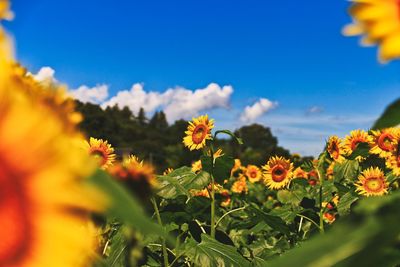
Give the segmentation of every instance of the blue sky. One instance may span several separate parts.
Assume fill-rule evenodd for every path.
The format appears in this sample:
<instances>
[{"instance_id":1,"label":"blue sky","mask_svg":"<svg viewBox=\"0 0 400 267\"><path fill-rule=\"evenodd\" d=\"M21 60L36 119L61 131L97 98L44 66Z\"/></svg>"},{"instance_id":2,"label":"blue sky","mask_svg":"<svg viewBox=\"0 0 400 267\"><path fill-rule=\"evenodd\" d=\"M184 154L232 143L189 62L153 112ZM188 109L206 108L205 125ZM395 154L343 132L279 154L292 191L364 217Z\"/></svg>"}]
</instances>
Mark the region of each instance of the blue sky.
<instances>
[{"instance_id":1,"label":"blue sky","mask_svg":"<svg viewBox=\"0 0 400 267\"><path fill-rule=\"evenodd\" d=\"M357 39L341 36L341 28L351 21L346 12L348 1L295 0L279 1L204 0L200 1L160 1L46 0L29 1L14 0L12 8L16 15L14 21L5 25L16 41L17 58L34 73L44 66L49 66L56 71L56 79L75 89L85 85L90 88L103 84L107 85L108 99L122 90L130 90L133 84L140 83L146 91L163 93L169 88L181 87L190 90L205 88L211 83L232 86L233 92L226 99L229 103L207 107L199 112L206 112L215 117L217 128L227 127L233 129L245 123L239 119L246 106L251 106L263 97L277 104L253 120L270 127L282 145L294 152L315 155L323 149L324 140L331 134L343 136L353 128L367 128L389 103L400 96L400 66L397 61L383 66L376 61L376 48L360 48Z\"/></svg>"}]
</instances>

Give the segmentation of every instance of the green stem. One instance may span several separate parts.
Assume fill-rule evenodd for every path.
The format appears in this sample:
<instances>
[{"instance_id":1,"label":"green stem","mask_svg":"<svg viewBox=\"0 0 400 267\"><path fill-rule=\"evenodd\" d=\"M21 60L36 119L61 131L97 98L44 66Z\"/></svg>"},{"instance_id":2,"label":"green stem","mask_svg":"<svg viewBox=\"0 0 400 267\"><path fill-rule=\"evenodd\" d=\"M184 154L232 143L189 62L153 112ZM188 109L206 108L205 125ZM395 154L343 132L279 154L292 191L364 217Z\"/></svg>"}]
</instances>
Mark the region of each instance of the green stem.
<instances>
[{"instance_id":1,"label":"green stem","mask_svg":"<svg viewBox=\"0 0 400 267\"><path fill-rule=\"evenodd\" d=\"M168 256L166 244L166 241L164 237L162 237L162 248L163 254L164 266L167 267L169 266L168 260ZM151 198L151 201L153 205L156 215L158 223L162 228L163 226L159 211L156 201L154 198Z\"/></svg>"},{"instance_id":2,"label":"green stem","mask_svg":"<svg viewBox=\"0 0 400 267\"><path fill-rule=\"evenodd\" d=\"M210 144L211 168L211 174L210 172L211 180L211 230L210 234L211 238L215 239L215 189L215 185L213 173L214 167L214 151L213 144Z\"/></svg>"},{"instance_id":3,"label":"green stem","mask_svg":"<svg viewBox=\"0 0 400 267\"><path fill-rule=\"evenodd\" d=\"M219 226L218 225L222 220L224 217L234 212L245 209L247 207L245 206L243 207L242 207L231 210L228 212L222 215L216 223L215 226Z\"/></svg>"},{"instance_id":4,"label":"green stem","mask_svg":"<svg viewBox=\"0 0 400 267\"><path fill-rule=\"evenodd\" d=\"M298 214L296 215L307 220L314 224L319 230L320 228L320 227L315 221L308 217L300 214Z\"/></svg>"},{"instance_id":5,"label":"green stem","mask_svg":"<svg viewBox=\"0 0 400 267\"><path fill-rule=\"evenodd\" d=\"M320 221L319 223L320 233L322 233L323 235L324 231L324 226L323 215L324 209L322 207L322 182L321 182L319 194L320 202Z\"/></svg>"}]
</instances>

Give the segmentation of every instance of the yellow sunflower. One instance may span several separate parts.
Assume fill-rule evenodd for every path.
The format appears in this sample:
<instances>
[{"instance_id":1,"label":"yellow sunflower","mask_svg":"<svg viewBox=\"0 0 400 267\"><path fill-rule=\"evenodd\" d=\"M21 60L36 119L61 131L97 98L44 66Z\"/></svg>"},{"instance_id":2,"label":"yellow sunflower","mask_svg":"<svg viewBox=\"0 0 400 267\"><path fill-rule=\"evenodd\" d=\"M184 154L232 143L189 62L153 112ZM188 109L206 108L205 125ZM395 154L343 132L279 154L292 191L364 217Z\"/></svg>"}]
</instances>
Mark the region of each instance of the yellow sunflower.
<instances>
[{"instance_id":1,"label":"yellow sunflower","mask_svg":"<svg viewBox=\"0 0 400 267\"><path fill-rule=\"evenodd\" d=\"M102 205L93 189L82 183L83 179L96 169L96 165L80 147L76 140L80 138L80 134L71 132L66 134L63 123L52 109L46 107L29 96L19 81L15 79L10 61L12 56L5 53L3 42L8 40L0 38L0 178L0 194L2 199L0 205L1 236L0 249L0 266L17 266L21 267L44 266L88 266L95 243L93 233L89 227L88 210L102 210ZM5 16L4 4L9 2L2 0L0 4L0 18Z\"/></svg>"},{"instance_id":2,"label":"yellow sunflower","mask_svg":"<svg viewBox=\"0 0 400 267\"><path fill-rule=\"evenodd\" d=\"M163 175L167 175L173 172L175 170L172 168L167 168L163 173Z\"/></svg>"},{"instance_id":3,"label":"yellow sunflower","mask_svg":"<svg viewBox=\"0 0 400 267\"><path fill-rule=\"evenodd\" d=\"M308 177L308 176L307 172L302 169L301 167L297 167L294 171L293 174L293 178L302 178L307 179Z\"/></svg>"},{"instance_id":4,"label":"yellow sunflower","mask_svg":"<svg viewBox=\"0 0 400 267\"><path fill-rule=\"evenodd\" d=\"M238 180L234 182L231 188L231 191L235 193L241 194L242 193L247 193L248 191L248 189L245 176L241 176Z\"/></svg>"},{"instance_id":5,"label":"yellow sunflower","mask_svg":"<svg viewBox=\"0 0 400 267\"><path fill-rule=\"evenodd\" d=\"M206 140L211 140L211 131L214 127L214 123L213 119L209 120L208 115L204 115L197 118L193 118L193 119L189 124L186 132L185 133L186 135L183 140L184 145L191 150L199 149L203 148L206 144Z\"/></svg>"},{"instance_id":6,"label":"yellow sunflower","mask_svg":"<svg viewBox=\"0 0 400 267\"><path fill-rule=\"evenodd\" d=\"M262 177L262 173L260 169L257 166L253 165L248 165L246 169L246 175L250 182L253 183L260 181L261 177Z\"/></svg>"},{"instance_id":7,"label":"yellow sunflower","mask_svg":"<svg viewBox=\"0 0 400 267\"><path fill-rule=\"evenodd\" d=\"M132 193L138 197L143 200L147 199L152 193L153 188L157 186L157 182L153 166L141 161L135 156L128 156L130 158L124 159L122 163L117 163L109 167L107 170L114 178L118 180L126 186Z\"/></svg>"},{"instance_id":8,"label":"yellow sunflower","mask_svg":"<svg viewBox=\"0 0 400 267\"><path fill-rule=\"evenodd\" d=\"M218 193L222 196L222 200L220 205L223 207L227 207L231 202L231 198L228 190L224 189L223 189Z\"/></svg>"},{"instance_id":9,"label":"yellow sunflower","mask_svg":"<svg viewBox=\"0 0 400 267\"><path fill-rule=\"evenodd\" d=\"M355 184L356 186L356 190L360 195L371 196L380 196L387 193L388 183L382 170L377 167L370 167L362 172L359 176L358 180Z\"/></svg>"},{"instance_id":10,"label":"yellow sunflower","mask_svg":"<svg viewBox=\"0 0 400 267\"><path fill-rule=\"evenodd\" d=\"M400 176L400 148L398 145L397 147L393 153L386 159L386 166L391 169L392 169L394 175L399 176Z\"/></svg>"},{"instance_id":11,"label":"yellow sunflower","mask_svg":"<svg viewBox=\"0 0 400 267\"><path fill-rule=\"evenodd\" d=\"M192 163L192 171L195 173L197 173L201 171L202 167L202 165L201 160L198 160Z\"/></svg>"},{"instance_id":12,"label":"yellow sunflower","mask_svg":"<svg viewBox=\"0 0 400 267\"><path fill-rule=\"evenodd\" d=\"M333 179L334 177L334 171L335 161L333 161L328 167L326 171L326 175L328 179Z\"/></svg>"},{"instance_id":13,"label":"yellow sunflower","mask_svg":"<svg viewBox=\"0 0 400 267\"><path fill-rule=\"evenodd\" d=\"M265 184L271 189L280 189L286 187L292 178L293 176L293 165L289 160L279 156L275 156L270 158L266 165L263 166L263 170L264 180Z\"/></svg>"},{"instance_id":14,"label":"yellow sunflower","mask_svg":"<svg viewBox=\"0 0 400 267\"><path fill-rule=\"evenodd\" d=\"M327 151L332 159L335 161L340 163L341 162L345 159L344 158L342 154L344 153L341 139L339 139L339 137L334 135L329 138L327 145Z\"/></svg>"},{"instance_id":15,"label":"yellow sunflower","mask_svg":"<svg viewBox=\"0 0 400 267\"><path fill-rule=\"evenodd\" d=\"M116 156L114 153L114 149L113 148L107 141L90 137L90 138L89 142L85 142L85 147L91 156L95 157L98 161L100 166L102 169L106 169L110 166L112 165L115 160Z\"/></svg>"},{"instance_id":16,"label":"yellow sunflower","mask_svg":"<svg viewBox=\"0 0 400 267\"><path fill-rule=\"evenodd\" d=\"M344 154L348 156L350 156L354 151L357 147L358 144L363 143L370 144L372 143L372 139L365 130L354 130L350 132L350 135L346 135L343 146ZM357 159L355 160L361 161L365 159L361 156L359 156L355 158Z\"/></svg>"},{"instance_id":17,"label":"yellow sunflower","mask_svg":"<svg viewBox=\"0 0 400 267\"><path fill-rule=\"evenodd\" d=\"M351 0L354 2L350 8L349 12L353 18L353 24L347 25L343 31L345 35L353 36L354 35L363 35L362 44L367 45L377 45L380 47L379 52L379 61L384 62L400 57L400 5L398 0Z\"/></svg>"},{"instance_id":18,"label":"yellow sunflower","mask_svg":"<svg viewBox=\"0 0 400 267\"><path fill-rule=\"evenodd\" d=\"M389 129L377 130L378 131L371 130L372 138L372 143L370 151L372 154L376 154L383 158L390 156L397 146L399 137L399 130L396 128L387 128Z\"/></svg>"}]
</instances>

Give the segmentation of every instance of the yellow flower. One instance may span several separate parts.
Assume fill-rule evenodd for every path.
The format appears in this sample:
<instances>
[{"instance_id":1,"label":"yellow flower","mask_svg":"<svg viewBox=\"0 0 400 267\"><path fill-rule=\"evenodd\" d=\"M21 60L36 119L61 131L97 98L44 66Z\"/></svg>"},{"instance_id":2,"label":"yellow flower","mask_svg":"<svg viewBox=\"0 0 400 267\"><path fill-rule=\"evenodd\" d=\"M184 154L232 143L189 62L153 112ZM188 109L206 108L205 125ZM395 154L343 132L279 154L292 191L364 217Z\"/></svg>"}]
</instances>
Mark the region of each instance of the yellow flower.
<instances>
[{"instance_id":1,"label":"yellow flower","mask_svg":"<svg viewBox=\"0 0 400 267\"><path fill-rule=\"evenodd\" d=\"M394 175L399 176L400 176L400 149L398 146L392 154L386 159L386 167L392 169Z\"/></svg>"},{"instance_id":2,"label":"yellow flower","mask_svg":"<svg viewBox=\"0 0 400 267\"><path fill-rule=\"evenodd\" d=\"M129 158L124 159L123 163L118 163L110 166L107 170L113 177L123 183L130 191L141 199L146 200L151 194L153 188L157 186L157 182L153 166L150 165L141 161L135 156L129 156Z\"/></svg>"},{"instance_id":3,"label":"yellow flower","mask_svg":"<svg viewBox=\"0 0 400 267\"><path fill-rule=\"evenodd\" d=\"M326 171L326 175L328 179L333 179L334 177L334 171L335 161L333 161L328 167Z\"/></svg>"},{"instance_id":4,"label":"yellow flower","mask_svg":"<svg viewBox=\"0 0 400 267\"><path fill-rule=\"evenodd\" d=\"M0 232L1 239L0 246L0 266L55 266L62 267L90 265L89 260L95 241L90 228L88 228L88 210L101 210L104 204L93 189L82 183L83 179L94 172L96 165L89 156L81 149L77 140L82 137L76 132L65 133L63 123L57 115L57 111L50 109L26 93L26 88L22 88L19 80L14 79L13 67L10 65L11 55L5 55L2 49L4 40L0 38L0 167L0 192L1 198L0 219L1 223ZM5 15L0 6L0 17ZM1 1L1 5L7 2Z\"/></svg>"},{"instance_id":5,"label":"yellow flower","mask_svg":"<svg viewBox=\"0 0 400 267\"><path fill-rule=\"evenodd\" d=\"M262 173L260 169L257 166L253 165L248 165L246 171L246 175L250 182L253 183L260 181L261 177L262 177Z\"/></svg>"},{"instance_id":6,"label":"yellow flower","mask_svg":"<svg viewBox=\"0 0 400 267\"><path fill-rule=\"evenodd\" d=\"M342 142L341 141L338 137L334 135L329 138L327 145L327 151L332 159L335 161L340 163L341 162L345 159L344 158L342 154L344 153L343 148Z\"/></svg>"},{"instance_id":7,"label":"yellow flower","mask_svg":"<svg viewBox=\"0 0 400 267\"><path fill-rule=\"evenodd\" d=\"M383 158L390 156L397 146L399 137L399 130L394 128L389 128L387 129L383 129L382 131L378 130L377 131L371 130L372 138L372 147L370 150L371 154L376 154Z\"/></svg>"},{"instance_id":8,"label":"yellow flower","mask_svg":"<svg viewBox=\"0 0 400 267\"><path fill-rule=\"evenodd\" d=\"M231 198L228 190L224 189L222 189L219 193L221 194L222 198L221 204L219 204L223 207L227 207L231 202Z\"/></svg>"},{"instance_id":9,"label":"yellow flower","mask_svg":"<svg viewBox=\"0 0 400 267\"><path fill-rule=\"evenodd\" d=\"M293 176L293 165L289 160L279 156L275 156L270 158L266 165L263 166L263 170L264 180L265 184L271 189L280 189L286 187L292 178Z\"/></svg>"},{"instance_id":10,"label":"yellow flower","mask_svg":"<svg viewBox=\"0 0 400 267\"><path fill-rule=\"evenodd\" d=\"M301 167L297 167L294 171L293 174L293 178L302 178L307 179L308 177L308 176L307 172L302 169Z\"/></svg>"},{"instance_id":11,"label":"yellow flower","mask_svg":"<svg viewBox=\"0 0 400 267\"><path fill-rule=\"evenodd\" d=\"M234 161L234 165L231 171L231 175L232 177L233 173L240 169L241 169L242 166L241 163L240 159L235 159Z\"/></svg>"},{"instance_id":12,"label":"yellow flower","mask_svg":"<svg viewBox=\"0 0 400 267\"><path fill-rule=\"evenodd\" d=\"M202 167L202 165L201 160L198 160L192 163L192 171L195 173L197 173L201 171Z\"/></svg>"},{"instance_id":13,"label":"yellow flower","mask_svg":"<svg viewBox=\"0 0 400 267\"><path fill-rule=\"evenodd\" d=\"M343 147L344 153L345 155L350 156L354 151L357 148L358 144L363 143L370 144L372 143L372 139L368 134L368 133L362 130L354 130L350 132L350 135L346 136ZM361 156L357 156L355 160L361 161L365 159Z\"/></svg>"},{"instance_id":14,"label":"yellow flower","mask_svg":"<svg viewBox=\"0 0 400 267\"><path fill-rule=\"evenodd\" d=\"M355 184L356 188L356 192L362 195L369 196L380 196L387 193L388 184L384 175L383 171L376 167L377 168L370 167L362 172L359 176L358 180Z\"/></svg>"},{"instance_id":15,"label":"yellow flower","mask_svg":"<svg viewBox=\"0 0 400 267\"><path fill-rule=\"evenodd\" d=\"M8 0L0 0L0 22L2 19L11 20L13 18L13 14L10 10L10 4Z\"/></svg>"},{"instance_id":16,"label":"yellow flower","mask_svg":"<svg viewBox=\"0 0 400 267\"><path fill-rule=\"evenodd\" d=\"M163 175L167 175L174 171L174 169L172 168L167 168L163 173Z\"/></svg>"},{"instance_id":17,"label":"yellow flower","mask_svg":"<svg viewBox=\"0 0 400 267\"><path fill-rule=\"evenodd\" d=\"M233 183L231 190L232 192L240 194L241 193L247 193L248 191L248 189L245 176L241 176L238 180Z\"/></svg>"},{"instance_id":18,"label":"yellow flower","mask_svg":"<svg viewBox=\"0 0 400 267\"><path fill-rule=\"evenodd\" d=\"M98 160L99 164L102 169L106 169L110 166L112 165L115 160L116 156L113 152L114 152L114 150L110 144L108 144L108 142L101 139L97 139L92 137L91 136L89 142L85 142L85 146L89 154L96 158Z\"/></svg>"},{"instance_id":19,"label":"yellow flower","mask_svg":"<svg viewBox=\"0 0 400 267\"><path fill-rule=\"evenodd\" d=\"M384 62L400 57L400 5L398 0L351 0L354 2L349 11L354 20L353 24L347 25L343 31L345 35L363 35L362 44L367 45L377 45L380 47L379 54L379 61Z\"/></svg>"},{"instance_id":20,"label":"yellow flower","mask_svg":"<svg viewBox=\"0 0 400 267\"><path fill-rule=\"evenodd\" d=\"M211 131L214 126L213 119L209 120L207 115L205 115L197 118L193 118L193 121L189 122L187 130L185 133L186 135L183 140L184 145L191 150L199 149L203 148L206 144L206 140L211 140Z\"/></svg>"}]
</instances>

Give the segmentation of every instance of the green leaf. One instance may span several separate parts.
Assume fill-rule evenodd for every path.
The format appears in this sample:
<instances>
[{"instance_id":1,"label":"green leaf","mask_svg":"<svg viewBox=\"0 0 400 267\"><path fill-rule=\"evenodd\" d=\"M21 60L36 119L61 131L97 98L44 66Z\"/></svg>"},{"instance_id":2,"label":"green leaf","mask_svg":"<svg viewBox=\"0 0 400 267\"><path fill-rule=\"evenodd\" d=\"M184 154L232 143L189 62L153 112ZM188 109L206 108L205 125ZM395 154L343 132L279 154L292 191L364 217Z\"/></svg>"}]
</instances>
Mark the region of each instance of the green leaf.
<instances>
[{"instance_id":1,"label":"green leaf","mask_svg":"<svg viewBox=\"0 0 400 267\"><path fill-rule=\"evenodd\" d=\"M372 128L373 130L382 129L384 128L396 126L400 124L400 99L397 99L396 101L389 105L381 116L375 123Z\"/></svg>"},{"instance_id":2,"label":"green leaf","mask_svg":"<svg viewBox=\"0 0 400 267\"><path fill-rule=\"evenodd\" d=\"M201 171L200 173L196 174L192 172L190 167L184 167L175 170L167 175L157 177L160 183L157 193L160 196L166 199L173 199L180 195L185 195L189 198L191 196L189 191L192 189L202 189L210 183L210 176L207 172Z\"/></svg>"},{"instance_id":3,"label":"green leaf","mask_svg":"<svg viewBox=\"0 0 400 267\"><path fill-rule=\"evenodd\" d=\"M370 148L369 144L365 143L359 143L356 147L355 149L349 157L349 159L353 160L360 156L366 158L364 157L368 157Z\"/></svg>"},{"instance_id":4,"label":"green leaf","mask_svg":"<svg viewBox=\"0 0 400 267\"><path fill-rule=\"evenodd\" d=\"M242 145L243 144L243 140L240 138L236 136L235 135L235 134L228 130L219 130L215 132L214 137L216 137L219 133L223 133L228 135L232 137L235 141L236 140L239 145Z\"/></svg>"},{"instance_id":5,"label":"green leaf","mask_svg":"<svg viewBox=\"0 0 400 267\"><path fill-rule=\"evenodd\" d=\"M355 160L345 160L345 161L339 164L335 164L334 169L334 174L335 176L333 181L338 182L344 178L348 180L353 180L357 178L359 167L359 162Z\"/></svg>"},{"instance_id":6,"label":"green leaf","mask_svg":"<svg viewBox=\"0 0 400 267\"><path fill-rule=\"evenodd\" d=\"M153 222L145 213L138 201L124 188L115 181L105 172L99 169L95 174L88 179L87 182L92 184L106 194L110 202L106 212L109 216L118 218L121 221L143 233L151 234L157 234L166 237L166 232L158 225Z\"/></svg>"},{"instance_id":7,"label":"green leaf","mask_svg":"<svg viewBox=\"0 0 400 267\"><path fill-rule=\"evenodd\" d=\"M123 267L127 265L127 259L129 252L128 244L123 231L123 227L119 227L119 228L115 230L115 232L109 241L110 245L110 253L105 262L106 266L115 267Z\"/></svg>"},{"instance_id":8,"label":"green leaf","mask_svg":"<svg viewBox=\"0 0 400 267\"><path fill-rule=\"evenodd\" d=\"M213 160L215 161L213 170L212 171L211 162L211 157L202 155L201 159L202 165L203 170L209 173L213 172L215 182L222 184L224 180L229 178L231 173L231 171L234 165L234 159L228 155L224 155L216 158Z\"/></svg>"},{"instance_id":9,"label":"green leaf","mask_svg":"<svg viewBox=\"0 0 400 267\"><path fill-rule=\"evenodd\" d=\"M201 238L202 242L198 243L193 240L188 241L185 247L185 254L191 261L195 266L210 267L234 267L239 266L243 267L250 266L250 262L244 258L241 254L239 254L235 247L223 244L213 239L207 235L203 234L202 233Z\"/></svg>"},{"instance_id":10,"label":"green leaf","mask_svg":"<svg viewBox=\"0 0 400 267\"><path fill-rule=\"evenodd\" d=\"M289 228L286 224L280 217L274 216L266 213L254 205L252 205L248 208L252 211L269 226L273 229L287 235L291 234Z\"/></svg>"},{"instance_id":11,"label":"green leaf","mask_svg":"<svg viewBox=\"0 0 400 267\"><path fill-rule=\"evenodd\" d=\"M337 206L338 212L341 216L348 214L350 212L350 208L351 204L358 200L359 196L355 193L353 191L349 191L340 198Z\"/></svg>"}]
</instances>

